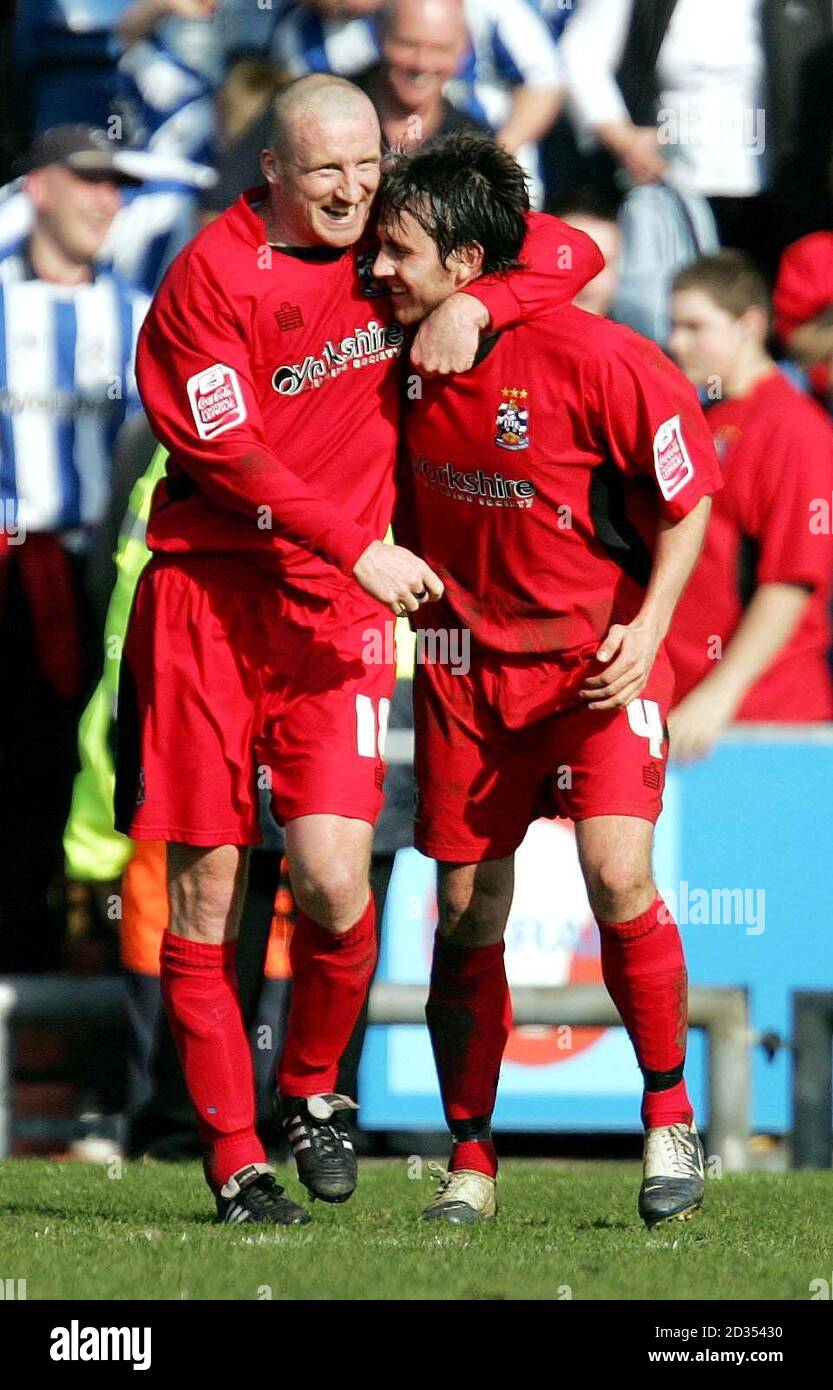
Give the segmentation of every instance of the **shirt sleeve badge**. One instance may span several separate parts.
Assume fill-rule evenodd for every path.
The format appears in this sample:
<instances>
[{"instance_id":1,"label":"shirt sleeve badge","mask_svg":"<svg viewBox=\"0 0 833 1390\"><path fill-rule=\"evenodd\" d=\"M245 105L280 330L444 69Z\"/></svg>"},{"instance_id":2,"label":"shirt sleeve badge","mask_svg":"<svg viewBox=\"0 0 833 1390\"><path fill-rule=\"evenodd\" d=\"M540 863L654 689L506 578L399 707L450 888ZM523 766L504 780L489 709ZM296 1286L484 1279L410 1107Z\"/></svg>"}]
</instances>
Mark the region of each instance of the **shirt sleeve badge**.
<instances>
[{"instance_id":1,"label":"shirt sleeve badge","mask_svg":"<svg viewBox=\"0 0 833 1390\"><path fill-rule=\"evenodd\" d=\"M653 448L655 470L661 493L666 500L672 500L694 475L694 468L683 437L680 416L676 415L660 425L654 435Z\"/></svg>"},{"instance_id":2,"label":"shirt sleeve badge","mask_svg":"<svg viewBox=\"0 0 833 1390\"><path fill-rule=\"evenodd\" d=\"M246 405L239 379L233 368L219 363L190 377L186 384L188 397L199 438L208 440L244 422L247 416Z\"/></svg>"}]
</instances>

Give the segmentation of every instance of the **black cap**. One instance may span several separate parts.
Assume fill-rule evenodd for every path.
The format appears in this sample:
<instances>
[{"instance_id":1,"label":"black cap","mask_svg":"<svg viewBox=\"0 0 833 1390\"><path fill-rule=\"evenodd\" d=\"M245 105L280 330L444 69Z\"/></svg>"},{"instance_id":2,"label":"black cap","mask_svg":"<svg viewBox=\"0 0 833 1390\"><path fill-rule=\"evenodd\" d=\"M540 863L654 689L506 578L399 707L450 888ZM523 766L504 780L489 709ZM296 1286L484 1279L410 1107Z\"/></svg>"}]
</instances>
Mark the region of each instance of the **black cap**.
<instances>
[{"instance_id":1,"label":"black cap","mask_svg":"<svg viewBox=\"0 0 833 1390\"><path fill-rule=\"evenodd\" d=\"M106 178L123 185L137 185L142 181L121 167L119 151L102 130L82 124L65 124L48 129L36 137L29 152L26 168L33 170L56 164L64 166L80 177L95 179Z\"/></svg>"}]
</instances>

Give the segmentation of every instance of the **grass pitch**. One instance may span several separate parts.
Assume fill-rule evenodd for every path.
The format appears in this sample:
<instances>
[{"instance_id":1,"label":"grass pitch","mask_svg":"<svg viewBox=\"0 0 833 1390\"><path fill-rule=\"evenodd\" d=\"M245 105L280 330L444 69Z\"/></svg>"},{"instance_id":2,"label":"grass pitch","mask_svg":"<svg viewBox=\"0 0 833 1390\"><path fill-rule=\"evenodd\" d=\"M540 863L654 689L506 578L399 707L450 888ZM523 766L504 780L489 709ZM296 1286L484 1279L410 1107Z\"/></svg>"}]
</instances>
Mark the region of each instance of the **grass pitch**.
<instances>
[{"instance_id":1,"label":"grass pitch","mask_svg":"<svg viewBox=\"0 0 833 1390\"><path fill-rule=\"evenodd\" d=\"M213 1226L211 1202L198 1165L156 1166L124 1165L122 1170L29 1160L0 1163L0 1279L26 1279L28 1299L244 1299L433 1300L674 1299L809 1300L811 1280L833 1276L833 1173L731 1175L707 1182L706 1207L696 1218L647 1232L636 1216L639 1165L515 1160L503 1164L497 1222L472 1230L420 1225L416 1217L434 1189L426 1166L403 1160L364 1160L357 1195L343 1208L313 1203L313 1225L285 1230ZM300 1196L294 1172L280 1170L292 1195Z\"/></svg>"}]
</instances>

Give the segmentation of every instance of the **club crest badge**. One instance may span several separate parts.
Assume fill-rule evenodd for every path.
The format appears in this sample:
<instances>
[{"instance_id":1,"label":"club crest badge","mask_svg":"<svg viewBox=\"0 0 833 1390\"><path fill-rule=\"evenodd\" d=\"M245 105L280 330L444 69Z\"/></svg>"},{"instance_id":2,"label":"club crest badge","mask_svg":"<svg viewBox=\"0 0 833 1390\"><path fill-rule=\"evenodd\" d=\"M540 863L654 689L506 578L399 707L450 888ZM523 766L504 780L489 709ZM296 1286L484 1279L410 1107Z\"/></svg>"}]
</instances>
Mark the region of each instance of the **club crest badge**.
<instances>
[{"instance_id":1,"label":"club crest badge","mask_svg":"<svg viewBox=\"0 0 833 1390\"><path fill-rule=\"evenodd\" d=\"M495 434L495 442L498 447L513 451L525 449L529 446L529 410L527 404L528 392L522 388L503 388L502 398L497 411Z\"/></svg>"}]
</instances>

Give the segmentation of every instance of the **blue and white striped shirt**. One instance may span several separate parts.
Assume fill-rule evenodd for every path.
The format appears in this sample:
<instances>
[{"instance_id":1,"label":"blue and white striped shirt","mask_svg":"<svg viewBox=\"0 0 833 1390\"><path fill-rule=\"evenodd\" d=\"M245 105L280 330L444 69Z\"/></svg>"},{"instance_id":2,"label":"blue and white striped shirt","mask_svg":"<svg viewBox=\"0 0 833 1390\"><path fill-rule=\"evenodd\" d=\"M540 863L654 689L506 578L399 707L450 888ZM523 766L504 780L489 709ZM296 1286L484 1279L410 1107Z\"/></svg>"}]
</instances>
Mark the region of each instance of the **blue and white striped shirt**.
<instances>
[{"instance_id":1,"label":"blue and white striped shirt","mask_svg":"<svg viewBox=\"0 0 833 1390\"><path fill-rule=\"evenodd\" d=\"M546 22L551 33L556 40L560 39L565 27L577 10L580 0L534 0L536 7Z\"/></svg>"},{"instance_id":2,"label":"blue and white striped shirt","mask_svg":"<svg viewBox=\"0 0 833 1390\"><path fill-rule=\"evenodd\" d=\"M192 179L187 184L183 178L150 178L138 188L127 190L97 259L102 271L113 271L125 282L152 295L171 261L194 234L196 227L196 207L200 188L216 183L216 174L206 167L191 165ZM15 248L30 235L34 220L32 205L21 178L0 189L0 258ZM159 158L132 151L129 158L136 163L137 172L142 172L139 160Z\"/></svg>"},{"instance_id":3,"label":"blue and white striped shirt","mask_svg":"<svg viewBox=\"0 0 833 1390\"><path fill-rule=\"evenodd\" d=\"M509 109L512 87L522 84L534 87L560 86L564 74L559 55L545 22L528 0L464 0L464 14L471 44L448 96L463 109L496 128L504 122ZM293 76L315 71L332 72L350 78L378 61L380 54L380 21L378 15L330 20L305 5L295 5L277 23L271 48L275 60Z\"/></svg>"},{"instance_id":4,"label":"blue and white striped shirt","mask_svg":"<svg viewBox=\"0 0 833 1390\"><path fill-rule=\"evenodd\" d=\"M14 516L22 530L34 532L79 531L99 523L108 505L113 443L126 416L139 407L134 371L136 337L148 305L148 298L111 273L100 271L92 281L71 287L40 280L33 273L23 244L0 255L0 513Z\"/></svg>"},{"instance_id":5,"label":"blue and white striped shirt","mask_svg":"<svg viewBox=\"0 0 833 1390\"><path fill-rule=\"evenodd\" d=\"M166 40L163 32L157 32L131 46L119 60L117 70L117 92L120 106L126 120L128 140L134 147L189 159L199 163L212 163L215 138L215 117L212 80L208 73L188 64Z\"/></svg>"}]
</instances>

